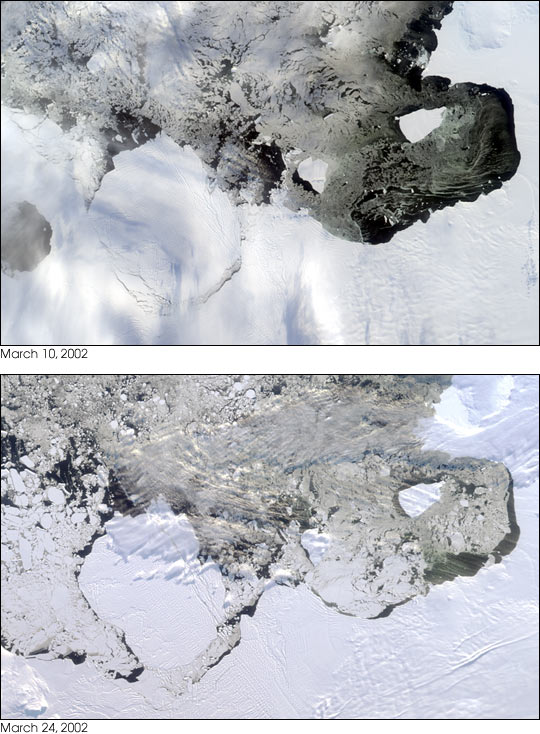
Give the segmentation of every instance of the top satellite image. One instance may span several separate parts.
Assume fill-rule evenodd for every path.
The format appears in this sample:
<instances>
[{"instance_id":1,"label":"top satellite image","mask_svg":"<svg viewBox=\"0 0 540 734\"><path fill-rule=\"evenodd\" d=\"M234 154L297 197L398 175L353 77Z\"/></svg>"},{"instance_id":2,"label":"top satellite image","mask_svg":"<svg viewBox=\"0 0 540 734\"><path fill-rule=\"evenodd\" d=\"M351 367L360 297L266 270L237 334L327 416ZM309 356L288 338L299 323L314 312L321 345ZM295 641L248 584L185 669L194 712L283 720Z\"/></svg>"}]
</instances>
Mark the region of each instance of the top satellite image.
<instances>
[{"instance_id":1,"label":"top satellite image","mask_svg":"<svg viewBox=\"0 0 540 734\"><path fill-rule=\"evenodd\" d=\"M2 344L225 344L502 345L538 343L537 2L105 2L2 2Z\"/></svg>"}]
</instances>

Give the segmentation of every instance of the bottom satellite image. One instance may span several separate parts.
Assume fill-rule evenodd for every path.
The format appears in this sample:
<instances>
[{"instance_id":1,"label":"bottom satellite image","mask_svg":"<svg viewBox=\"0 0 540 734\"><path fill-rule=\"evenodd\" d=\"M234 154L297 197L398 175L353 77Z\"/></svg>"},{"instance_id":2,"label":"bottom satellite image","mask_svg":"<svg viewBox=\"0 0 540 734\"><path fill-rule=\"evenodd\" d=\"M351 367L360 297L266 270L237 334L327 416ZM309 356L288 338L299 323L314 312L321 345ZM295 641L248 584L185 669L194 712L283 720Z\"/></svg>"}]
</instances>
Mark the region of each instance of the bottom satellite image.
<instances>
[{"instance_id":1,"label":"bottom satellite image","mask_svg":"<svg viewBox=\"0 0 540 734\"><path fill-rule=\"evenodd\" d=\"M7 718L160 719L415 719L536 718L538 714L538 381L536 376L312 375L89 375L5 376L2 381L2 715Z\"/></svg>"}]
</instances>

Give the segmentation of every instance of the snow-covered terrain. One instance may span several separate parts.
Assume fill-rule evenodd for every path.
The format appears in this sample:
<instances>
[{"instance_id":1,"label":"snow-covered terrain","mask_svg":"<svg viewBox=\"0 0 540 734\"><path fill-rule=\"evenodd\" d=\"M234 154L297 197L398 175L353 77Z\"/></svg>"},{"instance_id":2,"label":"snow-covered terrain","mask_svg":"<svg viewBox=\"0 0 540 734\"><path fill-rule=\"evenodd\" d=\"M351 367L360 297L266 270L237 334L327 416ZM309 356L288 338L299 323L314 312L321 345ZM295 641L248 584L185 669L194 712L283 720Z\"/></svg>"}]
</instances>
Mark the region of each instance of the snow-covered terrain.
<instances>
[{"instance_id":1,"label":"snow-covered terrain","mask_svg":"<svg viewBox=\"0 0 540 734\"><path fill-rule=\"evenodd\" d=\"M433 483L431 484L418 484L401 491L399 494L399 500L400 504L407 514L412 517L418 516L440 499L440 483Z\"/></svg>"},{"instance_id":2,"label":"snow-covered terrain","mask_svg":"<svg viewBox=\"0 0 540 734\"><path fill-rule=\"evenodd\" d=\"M416 427L426 450L443 450L455 456L478 456L505 463L513 475L516 517L521 532L516 548L499 563L488 564L473 577L462 576L433 587L427 596L418 596L376 620L339 614L310 591L306 583L292 587L269 580L253 615L241 615L241 642L183 693L178 688L177 669L205 649L228 604L222 576L215 564L198 560L198 541L184 516L173 514L163 501L154 502L145 514L112 518L84 561L79 578L81 591L102 622L125 632L125 639L146 670L134 682L104 677L88 659L75 666L71 660L25 659L3 652L4 716L239 718L537 718L538 608L538 381L536 376L457 376L443 393L433 418L425 419ZM300 541L318 566L327 552L329 537L309 530Z\"/></svg>"},{"instance_id":3,"label":"snow-covered terrain","mask_svg":"<svg viewBox=\"0 0 540 734\"><path fill-rule=\"evenodd\" d=\"M31 202L52 226L51 252L31 271L2 274L2 331L4 344L60 343L291 344L532 344L537 342L538 306L537 49L538 5L533 2L457 2L437 33L439 44L423 74L448 76L452 82L473 81L508 90L513 102L521 164L515 177L488 195L432 213L427 223L418 222L378 247L345 241L330 234L304 210L294 212L285 206L285 193L274 191L269 203L239 202L235 204L215 186L192 149L178 145L164 131L140 147L115 155L113 168L100 180L102 161L99 145L78 124L67 131L47 117L3 107L2 142L3 200L6 206L22 200ZM161 8L154 35L147 35L151 53L145 73L156 97L172 93L174 76L168 72L174 42L171 29L180 4L156 3ZM112 48L105 45L86 62L90 75L112 73L135 51ZM329 176L325 160L309 155L297 167L317 192L325 192ZM412 141L425 136L424 123L407 133ZM412 115L425 120L439 110L420 110ZM115 13L124 12L128 4L115 4ZM331 43L344 43L339 35Z\"/></svg>"},{"instance_id":4,"label":"snow-covered terrain","mask_svg":"<svg viewBox=\"0 0 540 734\"><path fill-rule=\"evenodd\" d=\"M408 140L415 142L422 139L439 126L441 122L444 112L444 107L432 110L420 110L410 113L399 118L399 125Z\"/></svg>"}]
</instances>

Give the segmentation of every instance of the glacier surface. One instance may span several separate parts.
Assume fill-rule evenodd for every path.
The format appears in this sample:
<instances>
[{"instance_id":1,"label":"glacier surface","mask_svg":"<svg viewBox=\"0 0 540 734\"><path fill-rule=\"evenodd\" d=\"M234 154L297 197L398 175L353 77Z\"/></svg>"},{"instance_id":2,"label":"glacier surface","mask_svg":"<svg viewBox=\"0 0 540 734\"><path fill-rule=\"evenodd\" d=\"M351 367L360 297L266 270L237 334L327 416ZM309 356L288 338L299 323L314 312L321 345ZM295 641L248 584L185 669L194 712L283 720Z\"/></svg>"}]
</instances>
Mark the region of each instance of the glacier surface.
<instances>
[{"instance_id":1,"label":"glacier surface","mask_svg":"<svg viewBox=\"0 0 540 734\"><path fill-rule=\"evenodd\" d=\"M91 548L79 562L78 584L89 609L80 608L65 640L74 648L74 638L89 653L85 659L59 659L38 651L25 658L3 651L4 716L167 718L537 718L538 608L538 379L534 376L455 376L436 404L433 417L422 417L414 428L426 451L444 451L455 457L480 456L506 465L512 474L516 517L521 532L516 547L498 563L488 562L474 575L446 580L376 620L340 614L302 583L295 583L285 565L268 579L255 609L239 616L239 637L232 640L231 650L183 689L177 675L209 652L237 592L212 558L201 557L199 539L186 515L174 513L165 499L154 498L143 512L129 507L111 517L98 502L107 479L97 470L97 485L90 485L85 461L73 460L72 477L82 476L90 494L85 505L92 529L94 506L107 516L106 533L93 537ZM176 403L166 381L120 385L109 399L127 407L127 413L101 434L104 448L109 430L129 442L138 410L150 424L164 420ZM250 397L260 378L235 378L229 382L227 410L247 415L272 404L275 386L286 395L295 386L274 381L268 396ZM33 450L15 473L16 506L20 506L22 493L30 499L34 473L42 470L38 452ZM318 570L332 546L332 534L309 531L301 535L301 544ZM73 500L49 508L48 515L68 512L64 525L65 542L78 539L81 510ZM74 604L67 585L57 586L51 602L60 620ZM64 416L76 415L85 394L74 380ZM223 380L201 385L209 411L223 403L216 395ZM127 669L120 677L104 675L106 668L94 664L102 656ZM43 564L33 539L25 551L33 564ZM56 530L41 516L40 542ZM67 448L55 441L51 447L53 460L61 460ZM130 655L145 668L130 680ZM136 414L130 412L132 388L141 391ZM201 401L196 392L187 399L186 417ZM54 615L47 621L45 605L41 613L44 624L54 625ZM72 552L68 543L62 551L65 564ZM34 437L28 422L27 445ZM93 455L81 447L81 457ZM249 591L248 568L244 580Z\"/></svg>"},{"instance_id":2,"label":"glacier surface","mask_svg":"<svg viewBox=\"0 0 540 734\"><path fill-rule=\"evenodd\" d=\"M70 128L50 112L2 105L3 199L5 207L28 200L52 226L51 251L31 272L2 273L2 331L5 344L456 344L532 344L538 342L537 90L537 3L527 2L456 2L437 32L438 48L422 60L425 77L447 76L455 86L471 81L507 90L512 99L521 163L516 175L490 194L435 212L378 247L346 241L332 234L309 212L313 197L324 195L334 186L332 166L318 149L309 155L296 147L284 156L289 173L296 167L316 194L293 189L308 198L297 211L291 211L288 191L250 189L251 182L236 201L219 190L220 175L210 170L195 133L175 142L173 120L158 133L123 116L111 170L103 155L103 140L94 129L104 112L96 93L95 78L124 74L126 95L140 96L139 82L164 104L177 92L175 76L190 59L179 59L173 30L196 4L162 3L130 5L101 3L100 31L92 41L79 29L80 58L64 59L66 72L82 74L82 90L95 107ZM130 12L152 18L144 70ZM336 27L324 42L343 52L350 40L347 31ZM237 151L221 150L224 178L235 170ZM232 104L242 107L248 104L239 85L230 84ZM266 145L264 165L271 170L274 152L262 136L256 145ZM123 23L128 30L123 49L114 40ZM46 7L40 6L40 22L49 23ZM82 19L95 10L82 3ZM19 11L31 15L31 2ZM426 130L417 126L414 140Z\"/></svg>"}]
</instances>

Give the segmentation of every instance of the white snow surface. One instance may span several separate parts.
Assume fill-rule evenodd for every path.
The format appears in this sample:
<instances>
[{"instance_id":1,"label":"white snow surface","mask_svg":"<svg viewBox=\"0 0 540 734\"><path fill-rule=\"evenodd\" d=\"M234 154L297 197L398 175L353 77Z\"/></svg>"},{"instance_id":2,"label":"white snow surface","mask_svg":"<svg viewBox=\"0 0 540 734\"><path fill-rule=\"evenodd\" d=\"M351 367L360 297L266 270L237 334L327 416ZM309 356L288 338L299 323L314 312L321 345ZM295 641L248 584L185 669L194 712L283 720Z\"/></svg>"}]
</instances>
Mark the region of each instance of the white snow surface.
<instances>
[{"instance_id":1,"label":"white snow surface","mask_svg":"<svg viewBox=\"0 0 540 734\"><path fill-rule=\"evenodd\" d=\"M401 506L410 517L417 517L422 514L430 507L440 499L440 489L443 483L433 483L429 484L418 484L400 491L398 499Z\"/></svg>"},{"instance_id":2,"label":"white snow surface","mask_svg":"<svg viewBox=\"0 0 540 734\"><path fill-rule=\"evenodd\" d=\"M391 242L376 247L343 241L330 235L311 217L285 209L276 193L271 204L233 206L225 194L213 189L190 147L181 148L164 134L141 147L114 157L116 169L106 175L88 212L83 199L92 188L88 162L97 156L92 146L63 133L53 122L11 110L3 110L3 203L30 200L52 225L51 253L32 271L2 277L3 344L158 343L199 344L535 344L538 337L538 301L537 46L538 4L533 2L457 2L438 33L439 44L424 73L448 76L454 81L486 82L509 91L515 107L516 133L522 160L518 173L500 189L473 202L458 203L396 235ZM148 69L162 69L165 57L155 42ZM96 69L118 62L115 53L89 61ZM315 185L323 185L323 170L312 160L309 173ZM167 23L160 30L167 48Z\"/></svg>"},{"instance_id":3,"label":"white snow surface","mask_svg":"<svg viewBox=\"0 0 540 734\"><path fill-rule=\"evenodd\" d=\"M412 112L399 118L399 124L402 131L409 141L414 143L422 139L439 126L442 120L445 108L436 108L438 109L428 110L423 109Z\"/></svg>"},{"instance_id":4,"label":"white snow surface","mask_svg":"<svg viewBox=\"0 0 540 734\"><path fill-rule=\"evenodd\" d=\"M242 641L184 695L174 695L166 686L171 669L204 647L220 619L225 589L215 566L197 561L198 544L186 518L174 516L163 502L156 502L147 515L112 519L84 563L80 578L81 588L96 612L125 630L127 641L147 667L137 683L103 678L87 661L75 667L71 661L7 658L5 671L10 676L6 712L17 718L30 708L38 716L58 717L303 718L537 718L538 608L538 381L536 376L457 376L437 407L437 415L417 426L426 448L444 450L455 456L478 456L504 462L513 475L517 521L521 532L517 547L499 563L484 568L474 577L461 577L433 588L428 595L399 606L386 619L359 619L337 613L302 585L295 588L268 584L253 617L241 617ZM475 433L462 432L464 418Z\"/></svg>"},{"instance_id":5,"label":"white snow surface","mask_svg":"<svg viewBox=\"0 0 540 734\"><path fill-rule=\"evenodd\" d=\"M44 714L48 707L47 696L49 692L47 685L40 677L25 661L22 657L13 654L2 647L1 653L2 673L2 717L9 718L37 718L40 714Z\"/></svg>"},{"instance_id":6,"label":"white snow surface","mask_svg":"<svg viewBox=\"0 0 540 734\"><path fill-rule=\"evenodd\" d=\"M316 566L324 556L331 542L331 537L327 534L318 532L317 530L306 530L301 537L301 544L307 551L311 562Z\"/></svg>"},{"instance_id":7,"label":"white snow surface","mask_svg":"<svg viewBox=\"0 0 540 734\"><path fill-rule=\"evenodd\" d=\"M298 167L298 173L302 179L307 180L317 192L322 193L324 190L328 164L321 160L308 157L301 162Z\"/></svg>"},{"instance_id":8,"label":"white snow surface","mask_svg":"<svg viewBox=\"0 0 540 734\"><path fill-rule=\"evenodd\" d=\"M81 572L79 583L84 595L99 616L122 628L132 649L147 669L162 671L187 663L203 651L215 636L216 625L223 619L224 589L219 571L215 564L201 565L197 558L199 545L189 521L184 516L176 517L164 502L154 502L147 514L132 518L115 518L107 524L107 535L98 540Z\"/></svg>"}]
</instances>

